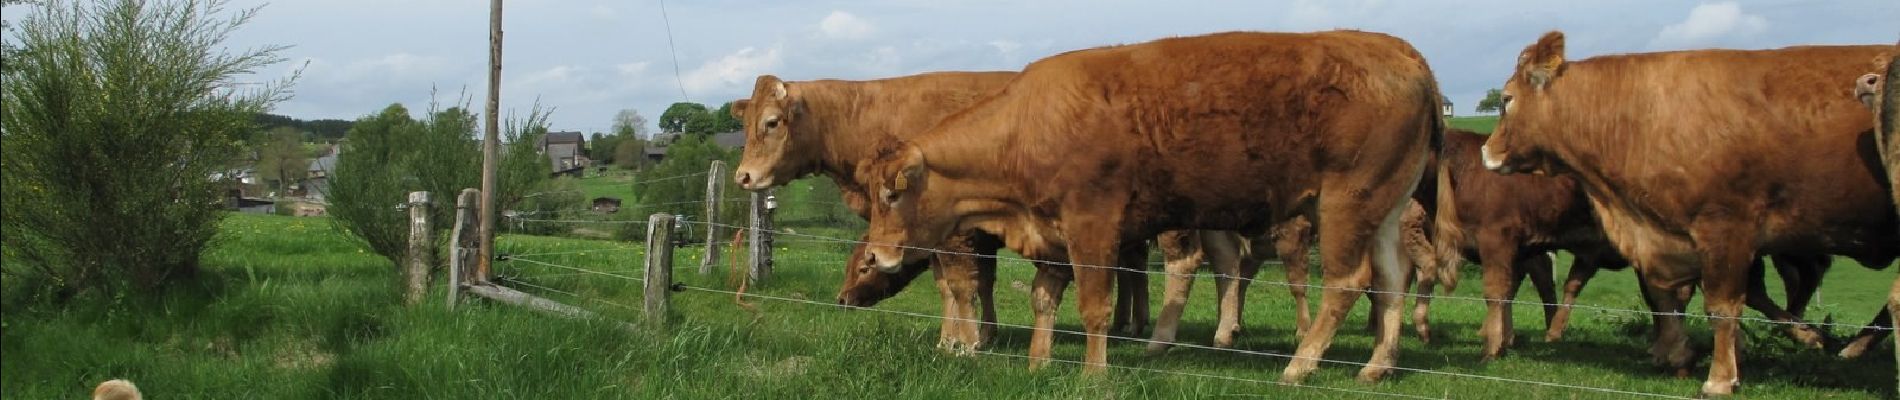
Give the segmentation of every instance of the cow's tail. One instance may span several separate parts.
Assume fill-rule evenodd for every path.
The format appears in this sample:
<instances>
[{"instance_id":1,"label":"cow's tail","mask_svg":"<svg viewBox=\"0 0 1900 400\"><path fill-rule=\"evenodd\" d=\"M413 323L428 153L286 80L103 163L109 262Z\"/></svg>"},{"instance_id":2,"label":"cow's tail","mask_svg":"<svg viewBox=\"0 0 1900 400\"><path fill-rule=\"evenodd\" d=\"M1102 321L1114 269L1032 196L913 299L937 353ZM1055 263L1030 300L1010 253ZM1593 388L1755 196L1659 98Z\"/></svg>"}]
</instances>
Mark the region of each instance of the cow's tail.
<instances>
[{"instance_id":1,"label":"cow's tail","mask_svg":"<svg viewBox=\"0 0 1900 400\"><path fill-rule=\"evenodd\" d=\"M1421 263L1435 266L1434 271L1420 271L1433 274L1445 293L1449 294L1457 286L1462 258L1457 250L1463 237L1462 232L1448 232L1447 229L1456 229L1457 215L1453 205L1449 175L1445 172L1449 166L1444 153L1444 139L1448 121L1441 111L1444 107L1445 99L1431 74L1427 74L1422 83L1426 110L1430 122L1428 128L1428 163L1413 198L1419 202L1427 213L1425 228L1428 240L1432 244L1435 262Z\"/></svg>"},{"instance_id":2,"label":"cow's tail","mask_svg":"<svg viewBox=\"0 0 1900 400\"><path fill-rule=\"evenodd\" d=\"M1435 183L1435 206L1428 208L1433 214L1430 232L1436 260L1438 279L1447 294L1455 289L1464 263L1462 249L1466 247L1466 242L1469 236L1460 228L1458 211L1455 205L1455 186L1450 173L1451 163L1441 157L1428 175Z\"/></svg>"}]
</instances>

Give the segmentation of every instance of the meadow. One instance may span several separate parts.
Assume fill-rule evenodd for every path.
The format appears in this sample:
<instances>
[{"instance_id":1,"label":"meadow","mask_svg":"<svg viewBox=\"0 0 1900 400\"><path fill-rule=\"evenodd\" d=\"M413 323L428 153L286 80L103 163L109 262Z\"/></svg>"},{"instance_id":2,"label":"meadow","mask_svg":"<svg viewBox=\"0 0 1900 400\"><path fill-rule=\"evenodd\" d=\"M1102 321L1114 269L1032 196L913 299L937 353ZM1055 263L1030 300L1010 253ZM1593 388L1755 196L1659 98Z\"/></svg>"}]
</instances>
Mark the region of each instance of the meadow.
<instances>
[{"instance_id":1,"label":"meadow","mask_svg":"<svg viewBox=\"0 0 1900 400\"><path fill-rule=\"evenodd\" d=\"M153 399L440 398L1194 398L1233 397L1341 399L1401 397L1477 399L1568 399L1629 398L1633 394L1532 384L1525 381L1673 396L1694 396L1704 369L1676 379L1648 363L1647 315L1578 309L1563 342L1543 342L1541 309L1515 307L1518 345L1500 361L1479 362L1482 302L1444 297L1434 303L1435 341L1427 345L1407 335L1399 365L1434 372L1403 372L1376 384L1356 382L1356 365L1327 364L1301 388L1275 385L1287 360L1264 353L1289 354L1295 346L1291 300L1282 286L1254 284L1237 347L1259 354L1180 348L1160 356L1145 356L1143 342L1112 341L1110 360L1117 368L1102 376L1084 375L1076 365L1059 363L1033 373L1026 368L1027 328L1001 327L987 354L957 356L935 349L940 302L927 275L902 294L868 310L832 307L847 244L808 236L780 236L776 271L768 282L745 289L752 297L734 297L737 262L723 258L709 274L697 274L702 248L692 244L675 250L675 280L692 289L672 294L673 313L666 326L623 329L617 322L639 321L640 282L642 243L504 234L497 247L511 259L494 264L499 283L598 312L608 321L568 320L474 299L451 311L439 282L428 302L411 308L400 305L395 266L334 230L328 219L232 214L203 262L205 270L197 284L174 287L157 299L89 299L59 306L24 300L8 279L0 321L0 396L27 399L82 398L98 381L131 378ZM1883 349L1859 360L1840 360L1825 352L1801 349L1770 324L1747 322L1740 398L1865 399L1893 397L1894 362ZM1868 321L1884 299L1894 275L1839 259L1808 316L1851 325ZM1001 265L996 300L1003 324L1029 325L1030 264L1011 260ZM1614 309L1643 310L1632 272L1605 271L1586 288L1579 303ZM1213 284L1197 281L1180 336L1185 343L1209 344L1213 332ZM1360 328L1368 303L1360 300L1326 358L1361 363L1369 354L1372 337ZM794 219L781 222L805 235L855 238L855 228ZM1054 355L1060 360L1080 360L1083 338L1058 334ZM1454 297L1481 297L1478 270L1468 265ZM1706 322L1691 318L1691 342L1701 350L1711 346ZM1071 294L1057 329L1080 331ZM1282 282L1285 271L1270 263L1258 279ZM1569 265L1568 255L1559 255L1558 277ZM1771 291L1780 297L1780 283L1769 273ZM1834 328L1835 337L1852 335L1848 328ZM1151 287L1159 302L1160 278Z\"/></svg>"}]
</instances>

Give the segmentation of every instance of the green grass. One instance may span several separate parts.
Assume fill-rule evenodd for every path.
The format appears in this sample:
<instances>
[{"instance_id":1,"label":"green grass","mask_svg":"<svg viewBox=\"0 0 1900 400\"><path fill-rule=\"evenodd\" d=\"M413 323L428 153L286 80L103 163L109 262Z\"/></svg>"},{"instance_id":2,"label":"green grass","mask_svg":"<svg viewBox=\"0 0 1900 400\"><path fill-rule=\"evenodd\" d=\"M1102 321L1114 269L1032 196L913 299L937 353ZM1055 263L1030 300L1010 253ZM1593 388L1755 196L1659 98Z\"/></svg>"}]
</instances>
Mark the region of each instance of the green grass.
<instances>
[{"instance_id":1,"label":"green grass","mask_svg":"<svg viewBox=\"0 0 1900 400\"><path fill-rule=\"evenodd\" d=\"M399 306L393 266L337 235L323 219L234 215L226 222L227 237L206 255L202 284L177 288L158 300L99 300L57 307L8 300L1 322L0 392L8 398L82 398L94 383L113 378L131 378L152 398L1202 398L1221 396L1342 399L1372 396L1231 380L1119 370L1104 378L1084 376L1071 364L1028 373L1023 360L997 356L952 356L936 350L937 320L876 312L751 298L756 313L736 304L732 296L696 291L674 293L671 326L628 332L603 323L559 319L477 300L451 312L436 292L419 308ZM1689 379L1668 378L1648 363L1643 316L1578 310L1565 342L1542 343L1540 310L1516 308L1519 345L1499 362L1479 363L1476 330L1483 311L1480 303L1442 298L1433 316L1440 341L1430 347L1406 337L1400 364L1406 367L1674 395L1693 395L1704 369ZM1797 350L1767 325L1749 323L1741 392L1747 398L1878 398L1892 395L1894 361L1879 350L1864 360L1842 361L1818 352ZM1408 372L1374 385L1355 382L1356 367L1325 364L1307 385L1437 397L1490 399L1626 397L1617 395ZM507 260L496 265L498 275L576 295L522 288L620 320L638 321L639 282ZM753 293L830 303L840 279L843 244L783 241L775 276ZM1285 359L1181 348L1161 357L1143 357L1141 343L1111 342L1111 364L1264 381L1276 381ZM641 248L633 243L504 235L499 247L519 258L638 276ZM1851 324L1866 321L1884 299L1892 274L1837 264L1812 315ZM1278 286L1254 286L1239 348L1286 354L1295 347L1289 297ZM997 288L1003 323L1030 324L1027 263L1005 262ZM1639 310L1633 273L1605 271L1583 293L1583 303ZM1181 336L1187 342L1207 344L1212 332L1212 283L1198 281ZM1359 329L1367 302L1361 301L1326 357L1363 362L1372 338ZM728 272L724 259L710 276L697 275L699 247L676 250L677 281L696 287L726 288ZM937 315L940 305L932 284L923 281L876 308ZM1028 331L1003 327L991 349L1004 354L1025 354ZM1058 334L1055 357L1080 360L1082 338ZM1698 349L1710 346L1706 324L1692 319L1690 333ZM1057 328L1080 330L1071 295ZM1479 296L1476 270L1468 270L1458 296ZM1260 279L1281 280L1282 270L1270 266Z\"/></svg>"},{"instance_id":2,"label":"green grass","mask_svg":"<svg viewBox=\"0 0 1900 400\"><path fill-rule=\"evenodd\" d=\"M1493 131L1497 123L1498 117L1494 116L1471 116L1467 117L1454 117L1449 120L1449 127L1468 130L1480 133L1489 133Z\"/></svg>"}]
</instances>

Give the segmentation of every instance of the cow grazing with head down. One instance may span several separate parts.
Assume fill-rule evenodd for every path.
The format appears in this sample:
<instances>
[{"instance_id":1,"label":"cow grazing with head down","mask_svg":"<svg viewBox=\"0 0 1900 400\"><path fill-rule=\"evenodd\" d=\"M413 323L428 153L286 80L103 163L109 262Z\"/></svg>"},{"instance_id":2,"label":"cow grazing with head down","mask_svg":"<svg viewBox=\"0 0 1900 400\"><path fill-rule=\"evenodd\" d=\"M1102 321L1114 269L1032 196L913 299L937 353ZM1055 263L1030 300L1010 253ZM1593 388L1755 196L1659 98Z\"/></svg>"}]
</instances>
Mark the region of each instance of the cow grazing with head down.
<instances>
[{"instance_id":1,"label":"cow grazing with head down","mask_svg":"<svg viewBox=\"0 0 1900 400\"><path fill-rule=\"evenodd\" d=\"M732 112L746 130L746 144L740 165L735 170L734 180L747 190L763 190L814 173L829 176L839 185L846 204L861 216L868 217L866 192L853 177L859 163L873 156L874 146L889 135L921 131L947 116L997 91L1017 74L1010 72L945 72L869 81L826 80L789 82L767 74L758 78L751 98L734 102ZM967 254L993 255L1001 242L981 233L957 238L949 243L959 254L942 254L892 274L873 273L854 260L845 266L845 285L837 297L840 305L867 306L896 293L933 263L936 282L943 297L944 319L939 345L951 348L979 348L994 326L975 321L996 321L991 295L995 259ZM855 260L862 252L861 246L852 253Z\"/></svg>"},{"instance_id":2,"label":"cow grazing with head down","mask_svg":"<svg viewBox=\"0 0 1900 400\"><path fill-rule=\"evenodd\" d=\"M1222 33L1068 52L1036 61L998 94L948 118L910 143L894 143L857 175L875 197L867 258L880 269L893 270L922 257L953 233L972 228L999 234L1010 248L1029 257L1071 260L1078 304L1087 334L1086 371L1099 372L1105 368L1111 270L1125 245L1173 229L1237 230L1256 233L1301 215L1317 221L1325 281L1320 310L1283 379L1297 382L1312 372L1348 308L1361 293L1350 288L1375 287L1375 304L1397 305L1409 271L1399 254L1399 217L1426 164L1431 141L1441 127L1437 86L1422 56L1400 39L1377 33L1336 31L1317 33ZM1043 364L1050 354L1055 303L1067 283L1040 277L1058 268L1042 268L1035 289L1037 320L1030 347L1033 367ZM1372 361L1360 372L1361 379L1377 379L1389 371L1396 361L1400 309L1384 306Z\"/></svg>"},{"instance_id":3,"label":"cow grazing with head down","mask_svg":"<svg viewBox=\"0 0 1900 400\"><path fill-rule=\"evenodd\" d=\"M1714 334L1713 361L1702 391L1713 395L1730 394L1738 383L1739 317L1744 302L1750 265L1760 253L1837 254L1852 256L1869 265L1886 265L1896 250L1895 211L1883 186L1869 136L1869 114L1833 84L1860 75L1868 60L1886 50L1886 46L1815 46L1756 51L1710 50L1604 56L1578 61L1565 60L1563 34L1552 31L1524 50L1504 90L1504 110L1496 130L1481 149L1485 167L1502 172L1543 172L1570 176L1584 190L1610 242L1639 269L1653 309L1670 312L1683 308L1675 294L1700 281ZM1680 327L1660 326L1652 354L1676 367L1688 366L1692 354Z\"/></svg>"}]
</instances>

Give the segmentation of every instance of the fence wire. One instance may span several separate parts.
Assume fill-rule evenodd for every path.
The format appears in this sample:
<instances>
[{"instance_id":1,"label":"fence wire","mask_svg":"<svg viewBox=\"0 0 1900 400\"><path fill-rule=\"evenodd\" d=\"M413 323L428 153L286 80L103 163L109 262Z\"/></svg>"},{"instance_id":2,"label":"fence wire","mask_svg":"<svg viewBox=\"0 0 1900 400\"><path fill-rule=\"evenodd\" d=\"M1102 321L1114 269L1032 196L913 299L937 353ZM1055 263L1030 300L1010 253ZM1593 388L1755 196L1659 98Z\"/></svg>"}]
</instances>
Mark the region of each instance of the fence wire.
<instances>
[{"instance_id":1,"label":"fence wire","mask_svg":"<svg viewBox=\"0 0 1900 400\"><path fill-rule=\"evenodd\" d=\"M1321 284L1297 284L1292 282L1240 277L1214 273L1196 273L1180 274L1161 271L1134 269L1115 266L1100 266L1061 262L1052 262L1005 256L952 251L932 248L905 246L891 246L910 250L993 259L999 261L1017 261L1057 266L1092 268L1165 276L1234 279L1275 286L1342 290L1358 293L1381 294L1392 294L1414 298L1429 298L1433 300L1450 300L1505 303L1513 305L1567 307L1598 312L1693 318L1706 320L1727 319L1777 325L1805 326L1890 331L1897 328L1844 323L1780 321L1766 318L1745 316L1725 317L1689 312L1670 312L1630 309L1577 304L1548 303L1530 300L1504 299L1494 300L1478 297L1447 295L1421 294L1408 291L1386 291L1368 288L1328 286ZM875 244L868 242L823 236L774 231L775 235L802 237L815 240L852 244ZM703 221L681 221L688 224L699 224L727 228L744 228L739 226Z\"/></svg>"}]
</instances>

